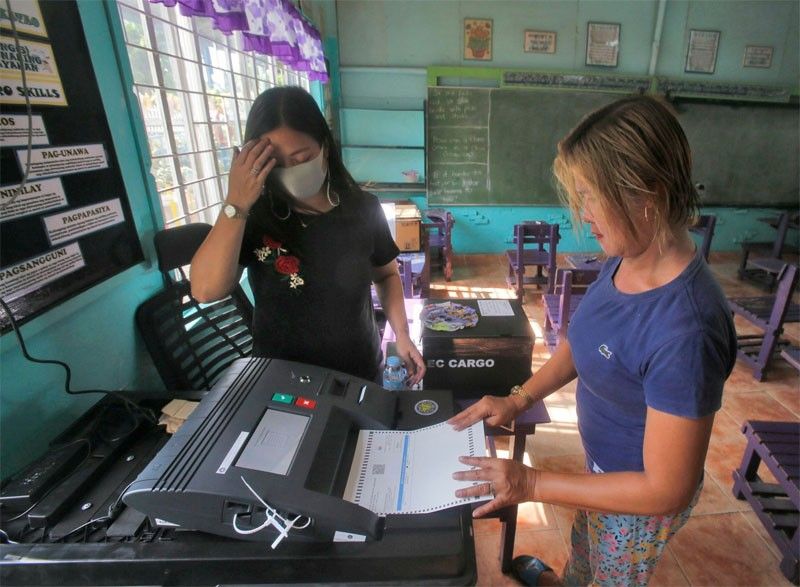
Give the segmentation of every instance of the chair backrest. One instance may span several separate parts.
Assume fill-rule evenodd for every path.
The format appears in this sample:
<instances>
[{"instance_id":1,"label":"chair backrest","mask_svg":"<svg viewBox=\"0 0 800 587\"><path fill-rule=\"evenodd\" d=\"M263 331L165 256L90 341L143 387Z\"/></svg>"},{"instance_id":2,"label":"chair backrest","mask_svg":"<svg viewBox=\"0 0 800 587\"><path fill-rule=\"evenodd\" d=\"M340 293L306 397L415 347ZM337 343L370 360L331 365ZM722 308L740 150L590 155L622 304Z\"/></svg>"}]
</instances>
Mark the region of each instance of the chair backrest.
<instances>
[{"instance_id":1,"label":"chair backrest","mask_svg":"<svg viewBox=\"0 0 800 587\"><path fill-rule=\"evenodd\" d=\"M785 211L780 214L776 230L777 230L772 251L772 256L776 258L780 258L782 254L787 235L793 216L789 211ZM796 217L793 221L797 222Z\"/></svg>"},{"instance_id":2,"label":"chair backrest","mask_svg":"<svg viewBox=\"0 0 800 587\"><path fill-rule=\"evenodd\" d=\"M693 231L703 236L700 249L704 258L708 263L711 246L711 244L714 234L716 219L716 215L700 215L696 223L693 227Z\"/></svg>"},{"instance_id":3,"label":"chair backrest","mask_svg":"<svg viewBox=\"0 0 800 587\"><path fill-rule=\"evenodd\" d=\"M514 239L516 246L517 260L524 271L525 247L535 245L538 251L547 251L548 284L547 291L552 293L555 283L555 275L557 263L557 245L560 240L559 224L555 223L551 224L541 221L526 221L514 226Z\"/></svg>"},{"instance_id":4,"label":"chair backrest","mask_svg":"<svg viewBox=\"0 0 800 587\"><path fill-rule=\"evenodd\" d=\"M560 294L568 288L572 293L584 293L588 287L595 281L599 275L599 270L589 269L559 268L556 274L555 294Z\"/></svg>"},{"instance_id":5,"label":"chair backrest","mask_svg":"<svg viewBox=\"0 0 800 587\"><path fill-rule=\"evenodd\" d=\"M452 231L455 221L453 215L449 211L442 209L428 209L424 212L429 222L425 222L429 235L429 246L434 247L451 247Z\"/></svg>"},{"instance_id":6,"label":"chair backrest","mask_svg":"<svg viewBox=\"0 0 800 587\"><path fill-rule=\"evenodd\" d=\"M567 334L574 297L583 295L590 284L596 280L600 272L596 270L560 269L557 272L555 289L554 293L559 295L559 313L560 319L559 336L564 339Z\"/></svg>"},{"instance_id":7,"label":"chair backrest","mask_svg":"<svg viewBox=\"0 0 800 587\"><path fill-rule=\"evenodd\" d=\"M408 299L413 298L428 298L430 294L430 262L429 237L427 233L423 232L421 236L422 240L422 253L424 261L422 267L417 271L413 270L411 256L405 256L401 254L397 259L398 267L403 288L404 298Z\"/></svg>"},{"instance_id":8,"label":"chair backrest","mask_svg":"<svg viewBox=\"0 0 800 587\"><path fill-rule=\"evenodd\" d=\"M190 262L193 255L210 230L210 224L197 224L161 230L155 237L156 254L165 285L164 289L140 305L136 312L136 322L155 365L167 388L173 390L194 390L209 389L232 361L251 354L253 345L251 328L253 309L245 294L239 286L226 298L207 304L200 304L191 297L190 284L182 267ZM174 270L181 277L177 279L170 274Z\"/></svg>"},{"instance_id":9,"label":"chair backrest","mask_svg":"<svg viewBox=\"0 0 800 587\"><path fill-rule=\"evenodd\" d=\"M778 275L777 281L778 283L775 294L775 302L772 309L769 320L769 324L776 326L779 330L786 319L791 305L792 295L798 283L798 266L788 262L782 269ZM794 316L794 320L799 319Z\"/></svg>"}]
</instances>

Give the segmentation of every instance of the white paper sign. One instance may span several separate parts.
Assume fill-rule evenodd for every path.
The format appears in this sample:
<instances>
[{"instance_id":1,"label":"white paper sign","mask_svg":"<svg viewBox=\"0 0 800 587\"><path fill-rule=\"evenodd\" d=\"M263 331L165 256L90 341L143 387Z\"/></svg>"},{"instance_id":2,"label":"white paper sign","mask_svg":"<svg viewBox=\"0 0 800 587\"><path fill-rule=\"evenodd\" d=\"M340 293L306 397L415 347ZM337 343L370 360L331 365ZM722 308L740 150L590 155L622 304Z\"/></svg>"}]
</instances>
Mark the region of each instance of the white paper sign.
<instances>
[{"instance_id":1,"label":"white paper sign","mask_svg":"<svg viewBox=\"0 0 800 587\"><path fill-rule=\"evenodd\" d=\"M67 206L68 204L61 180L57 178L27 182L20 191L19 184L0 186L0 222Z\"/></svg>"},{"instance_id":2,"label":"white paper sign","mask_svg":"<svg viewBox=\"0 0 800 587\"><path fill-rule=\"evenodd\" d=\"M74 209L43 218L51 244L57 244L74 239L123 222L124 216L121 204L119 199L114 199L78 209Z\"/></svg>"},{"instance_id":3,"label":"white paper sign","mask_svg":"<svg viewBox=\"0 0 800 587\"><path fill-rule=\"evenodd\" d=\"M478 302L479 311L482 316L513 316L514 314L513 308L508 300L479 299Z\"/></svg>"},{"instance_id":4,"label":"white paper sign","mask_svg":"<svg viewBox=\"0 0 800 587\"><path fill-rule=\"evenodd\" d=\"M28 146L28 115L1 114L0 117L0 146L7 147ZM32 115L31 122L32 145L49 145L49 139L44 124L43 119L41 115Z\"/></svg>"},{"instance_id":5,"label":"white paper sign","mask_svg":"<svg viewBox=\"0 0 800 587\"><path fill-rule=\"evenodd\" d=\"M19 43L19 54L17 54L17 45L13 38L5 34L0 37L0 104L26 104L26 88L30 102L34 105L67 106L67 102L52 48L49 44L35 42L22 39ZM25 67L26 77L24 87L22 83L21 67Z\"/></svg>"},{"instance_id":6,"label":"white paper sign","mask_svg":"<svg viewBox=\"0 0 800 587\"><path fill-rule=\"evenodd\" d=\"M47 38L47 33L40 9L39 4L36 0L10 0L11 9L14 16L14 25L18 33L26 33ZM4 0L0 5L0 26L4 29L12 30L12 25L8 15L7 6Z\"/></svg>"},{"instance_id":7,"label":"white paper sign","mask_svg":"<svg viewBox=\"0 0 800 587\"><path fill-rule=\"evenodd\" d=\"M74 243L62 248L50 251L42 255L14 265L0 269L0 297L7 301L17 298L40 288L48 283L75 271L86 265L78 244Z\"/></svg>"},{"instance_id":8,"label":"white paper sign","mask_svg":"<svg viewBox=\"0 0 800 587\"><path fill-rule=\"evenodd\" d=\"M58 175L64 175L107 168L108 164L103 144L89 144L87 145L80 145L33 149L31 153L29 178L33 179ZM18 149L16 152L21 171L25 173L27 157L27 149Z\"/></svg>"}]
</instances>

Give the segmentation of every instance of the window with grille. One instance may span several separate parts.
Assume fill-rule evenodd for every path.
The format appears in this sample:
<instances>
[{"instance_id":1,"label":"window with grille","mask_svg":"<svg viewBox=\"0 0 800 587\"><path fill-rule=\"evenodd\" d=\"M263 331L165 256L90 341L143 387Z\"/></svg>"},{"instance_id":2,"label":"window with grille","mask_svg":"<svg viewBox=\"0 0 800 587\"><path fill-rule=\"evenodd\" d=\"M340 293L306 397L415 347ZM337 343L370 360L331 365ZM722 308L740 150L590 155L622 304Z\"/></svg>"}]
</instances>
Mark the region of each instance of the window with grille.
<instances>
[{"instance_id":1,"label":"window with grille","mask_svg":"<svg viewBox=\"0 0 800 587\"><path fill-rule=\"evenodd\" d=\"M169 8L143 0L117 0L136 93L146 129L155 180L166 227L196 222L214 223L227 188L227 175L233 155L233 147L241 144L249 108L258 94L275 85L295 85L310 89L307 76L284 67L277 59L242 50L241 36L236 34L228 36L212 28L212 19L183 17L177 8Z\"/></svg>"}]
</instances>

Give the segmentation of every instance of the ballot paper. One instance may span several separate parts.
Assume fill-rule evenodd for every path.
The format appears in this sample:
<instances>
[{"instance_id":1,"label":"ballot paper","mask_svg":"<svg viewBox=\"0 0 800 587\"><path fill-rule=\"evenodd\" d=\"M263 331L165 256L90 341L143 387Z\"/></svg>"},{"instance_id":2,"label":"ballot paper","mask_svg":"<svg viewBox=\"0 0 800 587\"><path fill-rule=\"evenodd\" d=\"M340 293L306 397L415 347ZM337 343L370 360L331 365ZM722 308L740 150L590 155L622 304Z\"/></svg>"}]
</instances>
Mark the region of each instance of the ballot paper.
<instances>
[{"instance_id":1,"label":"ballot paper","mask_svg":"<svg viewBox=\"0 0 800 587\"><path fill-rule=\"evenodd\" d=\"M366 508L379 515L429 513L464 504L491 499L489 495L456 499L455 490L486 482L482 481L457 481L452 478L452 473L472 468L459 462L459 456L484 456L483 423L479 422L458 432L445 422L412 431L386 430L360 430L344 499Z\"/></svg>"}]
</instances>

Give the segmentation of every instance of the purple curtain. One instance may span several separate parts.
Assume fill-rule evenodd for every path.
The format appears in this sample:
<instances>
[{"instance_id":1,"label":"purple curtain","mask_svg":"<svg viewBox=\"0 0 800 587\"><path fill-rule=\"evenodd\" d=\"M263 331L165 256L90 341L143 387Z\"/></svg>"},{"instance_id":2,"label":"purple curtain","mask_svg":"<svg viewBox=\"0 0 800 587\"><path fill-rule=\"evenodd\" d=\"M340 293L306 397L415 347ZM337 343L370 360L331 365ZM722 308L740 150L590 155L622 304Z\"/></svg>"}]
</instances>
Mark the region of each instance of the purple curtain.
<instances>
[{"instance_id":1,"label":"purple curtain","mask_svg":"<svg viewBox=\"0 0 800 587\"><path fill-rule=\"evenodd\" d=\"M307 73L310 80L328 81L328 76L325 65L320 34L305 18L290 0L149 0L172 8L178 3L182 15L208 17L213 19L214 27L227 35L240 30L244 39L244 48L277 58L293 70Z\"/></svg>"}]
</instances>

